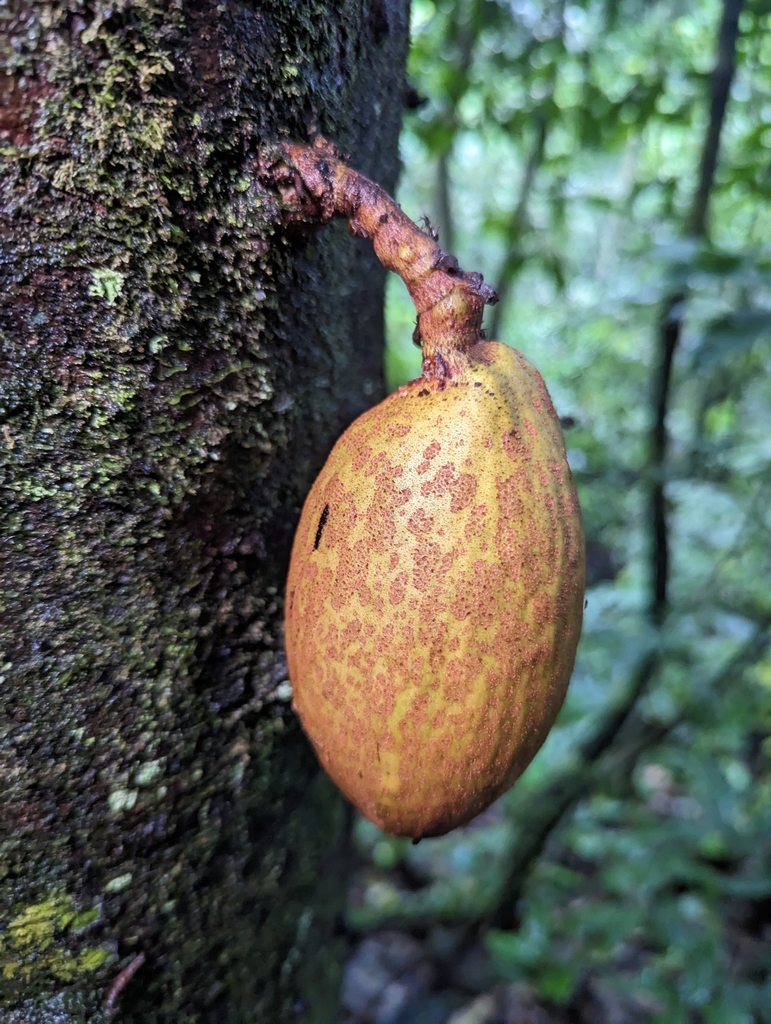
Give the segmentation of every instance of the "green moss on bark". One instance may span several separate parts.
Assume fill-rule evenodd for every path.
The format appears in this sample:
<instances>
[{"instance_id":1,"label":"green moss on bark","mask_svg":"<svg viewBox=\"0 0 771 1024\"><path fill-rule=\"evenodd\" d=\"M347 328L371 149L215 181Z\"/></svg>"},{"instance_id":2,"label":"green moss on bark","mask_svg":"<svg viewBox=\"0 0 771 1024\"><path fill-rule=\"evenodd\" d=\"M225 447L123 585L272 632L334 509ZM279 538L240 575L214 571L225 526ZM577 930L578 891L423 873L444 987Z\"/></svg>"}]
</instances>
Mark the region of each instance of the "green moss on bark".
<instances>
[{"instance_id":1,"label":"green moss on bark","mask_svg":"<svg viewBox=\"0 0 771 1024\"><path fill-rule=\"evenodd\" d=\"M113 977L142 950L148 961L119 998L125 1020L232 1021L328 1020L336 985L332 925L343 882L333 877L344 830L338 797L322 779L288 708L280 628L282 587L291 533L311 477L340 429L379 395L382 277L371 252L334 229L310 246L281 230L278 198L258 181L260 153L272 140L322 131L348 147L360 169L392 186L400 109L379 99L400 94L406 38L406 4L376 0L302 4L70 0L68 4L13 0L0 43L6 69L1 116L4 306L0 315L1 541L0 776L4 832L0 846L1 918L23 922L34 907L66 907L73 920L43 914L46 948L2 946L0 964L24 963L0 972L0 1003L11 1020L94 1020ZM57 975L52 963L78 964L87 978ZM98 907L100 914L81 929L72 922Z\"/></svg>"}]
</instances>

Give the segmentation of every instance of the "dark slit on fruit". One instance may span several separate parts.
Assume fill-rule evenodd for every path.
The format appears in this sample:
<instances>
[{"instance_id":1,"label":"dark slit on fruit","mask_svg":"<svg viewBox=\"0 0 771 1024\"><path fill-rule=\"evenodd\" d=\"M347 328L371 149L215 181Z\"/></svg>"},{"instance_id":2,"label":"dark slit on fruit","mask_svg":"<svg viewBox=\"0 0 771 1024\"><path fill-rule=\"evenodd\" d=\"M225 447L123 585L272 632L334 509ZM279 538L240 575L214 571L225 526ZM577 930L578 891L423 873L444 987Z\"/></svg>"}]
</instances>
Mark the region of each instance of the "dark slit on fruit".
<instances>
[{"instance_id":1,"label":"dark slit on fruit","mask_svg":"<svg viewBox=\"0 0 771 1024\"><path fill-rule=\"evenodd\" d=\"M330 509L328 503L324 508L321 514L317 528L314 544L314 550L318 550L322 535L329 516Z\"/></svg>"}]
</instances>

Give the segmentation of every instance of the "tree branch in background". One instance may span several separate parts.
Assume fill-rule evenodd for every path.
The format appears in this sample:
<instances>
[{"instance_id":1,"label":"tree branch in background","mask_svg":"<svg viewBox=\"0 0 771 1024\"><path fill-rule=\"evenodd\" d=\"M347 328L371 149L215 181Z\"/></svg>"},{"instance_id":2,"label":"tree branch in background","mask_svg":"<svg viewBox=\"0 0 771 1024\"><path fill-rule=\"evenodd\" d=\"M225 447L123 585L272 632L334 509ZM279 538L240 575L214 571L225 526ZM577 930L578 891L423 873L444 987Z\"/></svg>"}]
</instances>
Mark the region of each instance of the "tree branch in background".
<instances>
[{"instance_id":1,"label":"tree branch in background","mask_svg":"<svg viewBox=\"0 0 771 1024\"><path fill-rule=\"evenodd\" d=\"M653 382L653 400L654 421L651 433L649 462L650 474L651 568L651 592L649 610L652 621L660 626L665 619L668 606L669 559L669 536L664 477L668 450L668 437L666 419L669 403L672 367L681 333L686 296L682 291L668 297L661 314L656 355L657 365Z\"/></svg>"},{"instance_id":2,"label":"tree branch in background","mask_svg":"<svg viewBox=\"0 0 771 1024\"><path fill-rule=\"evenodd\" d=\"M489 336L493 338L499 338L503 312L510 296L512 286L523 261L520 245L521 238L526 228L528 208L537 172L543 162L548 126L545 116L541 111L537 111L534 116L535 137L527 161L518 201L512 213L507 232L509 243L507 254L498 272L497 288L499 296L499 304L494 310L490 319Z\"/></svg>"},{"instance_id":3,"label":"tree branch in background","mask_svg":"<svg viewBox=\"0 0 771 1024\"><path fill-rule=\"evenodd\" d=\"M682 288L665 300L660 320L653 387L654 422L651 430L649 464L651 482L650 497L652 583L651 588L650 615L653 622L660 626L667 614L670 558L668 522L665 488L666 466L669 442L666 420L669 404L673 361L680 340L687 295ZM710 117L701 154L699 179L686 229L688 236L705 239L707 232L707 212L718 159L720 139L729 95L736 68L736 45L739 29L739 18L745 0L725 0L718 40L718 56L711 78Z\"/></svg>"},{"instance_id":4,"label":"tree branch in background","mask_svg":"<svg viewBox=\"0 0 771 1024\"><path fill-rule=\"evenodd\" d=\"M701 157L698 187L693 202L688 227L688 234L698 237L706 236L708 207L718 161L720 138L729 96L736 69L736 45L739 34L739 20L745 0L725 0L719 35L717 61L712 73L711 88L710 119Z\"/></svg>"}]
</instances>

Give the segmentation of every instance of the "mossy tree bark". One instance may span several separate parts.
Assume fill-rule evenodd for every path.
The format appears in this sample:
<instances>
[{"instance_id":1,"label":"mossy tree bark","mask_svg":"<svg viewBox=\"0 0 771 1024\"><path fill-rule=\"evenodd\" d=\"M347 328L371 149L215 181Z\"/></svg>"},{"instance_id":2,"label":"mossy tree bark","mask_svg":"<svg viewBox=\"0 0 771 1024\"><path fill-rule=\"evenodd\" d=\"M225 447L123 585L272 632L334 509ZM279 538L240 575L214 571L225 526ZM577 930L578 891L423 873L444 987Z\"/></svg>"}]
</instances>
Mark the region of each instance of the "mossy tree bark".
<instances>
[{"instance_id":1,"label":"mossy tree bark","mask_svg":"<svg viewBox=\"0 0 771 1024\"><path fill-rule=\"evenodd\" d=\"M369 245L334 227L308 243L282 227L280 199L259 174L266 145L323 132L350 152L352 164L392 189L407 37L407 0L223 0L11 0L0 13L0 50L8 73L0 79L2 241L0 415L2 568L0 718L0 1007L8 1022L100 1020L114 1009L121 1019L146 1022L335 1020L336 986L334 923L343 892L338 863L344 809L315 764L290 712L281 639L281 593L292 533L304 493L340 429L381 395L382 271ZM107 994L122 969L142 964L122 991Z\"/></svg>"}]
</instances>

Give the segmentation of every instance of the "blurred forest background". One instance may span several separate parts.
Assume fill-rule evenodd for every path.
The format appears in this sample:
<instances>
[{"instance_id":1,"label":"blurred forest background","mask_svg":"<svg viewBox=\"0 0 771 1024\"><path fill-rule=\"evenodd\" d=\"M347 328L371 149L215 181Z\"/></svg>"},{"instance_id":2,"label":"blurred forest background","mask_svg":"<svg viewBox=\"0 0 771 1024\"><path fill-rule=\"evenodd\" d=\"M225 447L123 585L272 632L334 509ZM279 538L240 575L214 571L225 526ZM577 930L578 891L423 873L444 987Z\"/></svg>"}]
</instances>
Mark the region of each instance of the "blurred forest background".
<instances>
[{"instance_id":1,"label":"blurred forest background","mask_svg":"<svg viewBox=\"0 0 771 1024\"><path fill-rule=\"evenodd\" d=\"M354 827L361 865L351 887L347 927L358 937L342 990L347 1020L394 1024L543 1024L572 1021L599 1024L752 1024L771 1021L771 544L771 4L766 0L414 0L410 80L416 92L403 129L400 201L410 216L428 215L446 248L499 289L501 301L488 316L487 333L516 346L541 369L561 417L585 517L590 575L583 638L566 706L544 749L512 792L471 826L416 846L383 835L362 819ZM420 353L411 343L414 311L402 283L389 281L387 375L391 388L419 374Z\"/></svg>"}]
</instances>

